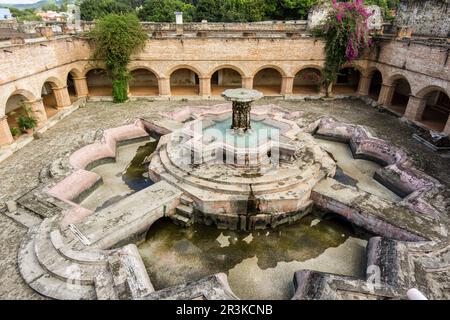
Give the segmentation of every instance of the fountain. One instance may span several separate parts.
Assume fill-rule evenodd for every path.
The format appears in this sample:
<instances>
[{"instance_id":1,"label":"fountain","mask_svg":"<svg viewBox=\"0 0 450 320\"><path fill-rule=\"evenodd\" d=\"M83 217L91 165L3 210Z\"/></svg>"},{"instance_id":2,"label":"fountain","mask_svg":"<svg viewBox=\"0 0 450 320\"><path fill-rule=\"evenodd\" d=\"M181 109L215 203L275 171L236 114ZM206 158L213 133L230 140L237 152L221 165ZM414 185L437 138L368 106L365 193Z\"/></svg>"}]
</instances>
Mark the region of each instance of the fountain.
<instances>
[{"instance_id":1,"label":"fountain","mask_svg":"<svg viewBox=\"0 0 450 320\"><path fill-rule=\"evenodd\" d=\"M257 90L253 90L249 89L240 88L238 89L229 89L223 92L222 95L227 101L232 101L232 124L231 129L245 132L251 129L251 118L250 120L251 104L252 102L262 98L263 94Z\"/></svg>"}]
</instances>

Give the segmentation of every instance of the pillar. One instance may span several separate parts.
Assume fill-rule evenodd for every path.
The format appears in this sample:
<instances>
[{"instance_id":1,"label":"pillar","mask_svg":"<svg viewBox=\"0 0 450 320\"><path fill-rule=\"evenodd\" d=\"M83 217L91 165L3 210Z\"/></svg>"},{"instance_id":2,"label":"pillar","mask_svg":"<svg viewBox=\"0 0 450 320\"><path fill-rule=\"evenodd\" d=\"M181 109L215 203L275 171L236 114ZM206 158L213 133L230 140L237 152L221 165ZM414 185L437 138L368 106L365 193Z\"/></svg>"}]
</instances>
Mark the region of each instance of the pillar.
<instances>
[{"instance_id":1,"label":"pillar","mask_svg":"<svg viewBox=\"0 0 450 320\"><path fill-rule=\"evenodd\" d=\"M162 96L170 96L171 94L170 82L170 78L159 78L158 81L159 91L159 95Z\"/></svg>"},{"instance_id":2,"label":"pillar","mask_svg":"<svg viewBox=\"0 0 450 320\"><path fill-rule=\"evenodd\" d=\"M211 94L211 78L207 77L209 78L199 78L199 95L203 97L209 97Z\"/></svg>"},{"instance_id":3,"label":"pillar","mask_svg":"<svg viewBox=\"0 0 450 320\"><path fill-rule=\"evenodd\" d=\"M4 117L0 118L0 146L3 146L11 144L14 140L11 133L7 120L7 116L2 116Z\"/></svg>"},{"instance_id":4,"label":"pillar","mask_svg":"<svg viewBox=\"0 0 450 320\"><path fill-rule=\"evenodd\" d=\"M63 86L65 87L57 88L53 88L53 92L55 97L56 103L57 105L56 106L58 109L70 106L72 104L70 98L67 86Z\"/></svg>"},{"instance_id":5,"label":"pillar","mask_svg":"<svg viewBox=\"0 0 450 320\"><path fill-rule=\"evenodd\" d=\"M382 105L388 106L391 104L395 89L395 87L394 85L390 85L382 84L382 87L379 96L378 102Z\"/></svg>"},{"instance_id":6,"label":"pillar","mask_svg":"<svg viewBox=\"0 0 450 320\"><path fill-rule=\"evenodd\" d=\"M360 96L368 96L370 88L371 80L372 78L369 76L361 76L358 86L357 95Z\"/></svg>"},{"instance_id":7,"label":"pillar","mask_svg":"<svg viewBox=\"0 0 450 320\"><path fill-rule=\"evenodd\" d=\"M30 110L37 121L37 127L41 127L43 125L47 122L47 117L44 105L42 99L39 99L35 101L29 101L25 102L25 104Z\"/></svg>"},{"instance_id":8,"label":"pillar","mask_svg":"<svg viewBox=\"0 0 450 320\"><path fill-rule=\"evenodd\" d=\"M450 136L450 116L449 116L445 127L443 131L443 133L444 133Z\"/></svg>"},{"instance_id":9,"label":"pillar","mask_svg":"<svg viewBox=\"0 0 450 320\"><path fill-rule=\"evenodd\" d=\"M75 88L77 95L78 98L85 97L87 97L89 93L86 77L81 77L79 78L73 78Z\"/></svg>"},{"instance_id":10,"label":"pillar","mask_svg":"<svg viewBox=\"0 0 450 320\"><path fill-rule=\"evenodd\" d=\"M293 92L294 77L283 77L282 79L281 90L281 94L292 94Z\"/></svg>"},{"instance_id":11,"label":"pillar","mask_svg":"<svg viewBox=\"0 0 450 320\"><path fill-rule=\"evenodd\" d=\"M253 89L253 77L242 77L242 87L246 89Z\"/></svg>"},{"instance_id":12,"label":"pillar","mask_svg":"<svg viewBox=\"0 0 450 320\"><path fill-rule=\"evenodd\" d=\"M410 95L407 107L404 115L407 119L415 121L420 121L422 118L422 116L426 106L426 102L427 102L425 98L419 98L412 95Z\"/></svg>"}]
</instances>

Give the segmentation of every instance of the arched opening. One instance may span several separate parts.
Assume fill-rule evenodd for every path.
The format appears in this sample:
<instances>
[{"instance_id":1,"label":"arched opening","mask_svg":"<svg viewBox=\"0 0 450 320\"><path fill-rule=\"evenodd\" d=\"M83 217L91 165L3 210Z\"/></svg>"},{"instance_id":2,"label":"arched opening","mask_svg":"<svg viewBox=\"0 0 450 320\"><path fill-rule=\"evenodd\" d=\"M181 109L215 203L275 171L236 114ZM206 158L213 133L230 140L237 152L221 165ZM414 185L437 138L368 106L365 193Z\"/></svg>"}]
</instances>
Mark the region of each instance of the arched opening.
<instances>
[{"instance_id":1,"label":"arched opening","mask_svg":"<svg viewBox=\"0 0 450 320\"><path fill-rule=\"evenodd\" d=\"M89 94L89 96L112 96L112 80L105 70L101 69L93 69L86 74L86 78Z\"/></svg>"},{"instance_id":2,"label":"arched opening","mask_svg":"<svg viewBox=\"0 0 450 320\"><path fill-rule=\"evenodd\" d=\"M338 94L353 95L357 92L361 75L359 71L352 67L348 67L341 69L332 89L333 93Z\"/></svg>"},{"instance_id":3,"label":"arched opening","mask_svg":"<svg viewBox=\"0 0 450 320\"><path fill-rule=\"evenodd\" d=\"M67 88L71 102L77 101L78 93L76 89L74 78L75 78L73 73L71 72L69 72L67 78L67 84L66 82Z\"/></svg>"},{"instance_id":4,"label":"arched opening","mask_svg":"<svg viewBox=\"0 0 450 320\"><path fill-rule=\"evenodd\" d=\"M293 89L293 94L301 94L312 95L316 94L320 92L321 80L321 70L314 68L308 68L301 70L295 75Z\"/></svg>"},{"instance_id":5,"label":"arched opening","mask_svg":"<svg viewBox=\"0 0 450 320\"><path fill-rule=\"evenodd\" d=\"M47 118L50 118L54 116L58 111L56 97L53 89L57 87L55 83L48 81L46 82L45 82L41 90L41 96Z\"/></svg>"},{"instance_id":6,"label":"arched opening","mask_svg":"<svg viewBox=\"0 0 450 320\"><path fill-rule=\"evenodd\" d=\"M376 101L378 101L379 96L381 91L382 85L382 73L377 70L372 73L370 85L369 90L369 97Z\"/></svg>"},{"instance_id":7,"label":"arched opening","mask_svg":"<svg viewBox=\"0 0 450 320\"><path fill-rule=\"evenodd\" d=\"M402 115L405 113L409 100L410 95L411 93L411 89L409 84L407 80L403 78L401 78L394 81L393 86L394 84L394 90L391 102L388 104L388 108L398 114Z\"/></svg>"},{"instance_id":8,"label":"arched opening","mask_svg":"<svg viewBox=\"0 0 450 320\"><path fill-rule=\"evenodd\" d=\"M159 95L158 79L156 75L152 72L146 69L136 69L131 72L131 79L129 82L129 91L132 96L155 96Z\"/></svg>"},{"instance_id":9,"label":"arched opening","mask_svg":"<svg viewBox=\"0 0 450 320\"><path fill-rule=\"evenodd\" d=\"M281 93L282 76L280 72L273 68L266 68L261 70L254 76L253 83L253 88L263 93L264 95L269 96L280 95Z\"/></svg>"},{"instance_id":10,"label":"arched opening","mask_svg":"<svg viewBox=\"0 0 450 320\"><path fill-rule=\"evenodd\" d=\"M171 94L174 96L186 96L199 95L199 76L193 71L189 69L185 68L175 70L171 75L170 78Z\"/></svg>"},{"instance_id":11,"label":"arched opening","mask_svg":"<svg viewBox=\"0 0 450 320\"><path fill-rule=\"evenodd\" d=\"M450 116L450 98L444 93L440 91L433 91L425 95L424 99L426 99L426 105L420 121L422 123L431 129L435 131L439 132L443 131L448 120Z\"/></svg>"},{"instance_id":12,"label":"arched opening","mask_svg":"<svg viewBox=\"0 0 450 320\"><path fill-rule=\"evenodd\" d=\"M237 88L242 88L242 78L240 73L233 69L229 68L218 69L212 76L211 79L211 91L212 95L220 95L224 91L228 89Z\"/></svg>"},{"instance_id":13,"label":"arched opening","mask_svg":"<svg viewBox=\"0 0 450 320\"><path fill-rule=\"evenodd\" d=\"M7 119L8 125L14 138L16 138L23 134L19 126L19 118L21 115L26 113L26 109L27 107L25 103L30 100L22 94L14 94L9 97L6 103L6 107L5 112Z\"/></svg>"}]
</instances>

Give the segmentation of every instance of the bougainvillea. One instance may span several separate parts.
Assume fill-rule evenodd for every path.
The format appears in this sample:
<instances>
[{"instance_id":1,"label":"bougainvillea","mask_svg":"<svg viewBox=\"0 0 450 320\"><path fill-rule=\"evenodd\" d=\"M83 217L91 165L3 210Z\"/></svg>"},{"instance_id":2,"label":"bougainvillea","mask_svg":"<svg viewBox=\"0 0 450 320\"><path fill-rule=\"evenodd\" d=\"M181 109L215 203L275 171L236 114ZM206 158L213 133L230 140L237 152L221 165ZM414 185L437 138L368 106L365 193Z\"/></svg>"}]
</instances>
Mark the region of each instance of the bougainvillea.
<instances>
[{"instance_id":1,"label":"bougainvillea","mask_svg":"<svg viewBox=\"0 0 450 320\"><path fill-rule=\"evenodd\" d=\"M367 19L372 15L364 6L363 0L358 0L347 2L337 2L337 0L332 0L332 8L329 15L326 20L324 25L321 26L321 34L326 38L326 44L325 48L326 58L325 68L323 74L323 84L327 89L337 78L340 70L345 63L350 62L358 58L365 49L371 46L372 42L369 36Z\"/></svg>"}]
</instances>

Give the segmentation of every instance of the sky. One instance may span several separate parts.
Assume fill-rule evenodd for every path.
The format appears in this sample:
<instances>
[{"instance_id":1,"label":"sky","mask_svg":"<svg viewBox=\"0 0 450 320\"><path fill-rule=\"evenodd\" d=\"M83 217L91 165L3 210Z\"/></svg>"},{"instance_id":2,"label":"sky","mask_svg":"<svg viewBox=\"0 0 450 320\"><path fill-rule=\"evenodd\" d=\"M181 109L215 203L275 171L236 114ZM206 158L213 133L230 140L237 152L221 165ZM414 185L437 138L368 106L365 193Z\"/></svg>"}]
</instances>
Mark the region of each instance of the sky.
<instances>
[{"instance_id":1,"label":"sky","mask_svg":"<svg viewBox=\"0 0 450 320\"><path fill-rule=\"evenodd\" d=\"M40 0L0 0L0 3L17 4L29 4L38 2Z\"/></svg>"}]
</instances>

